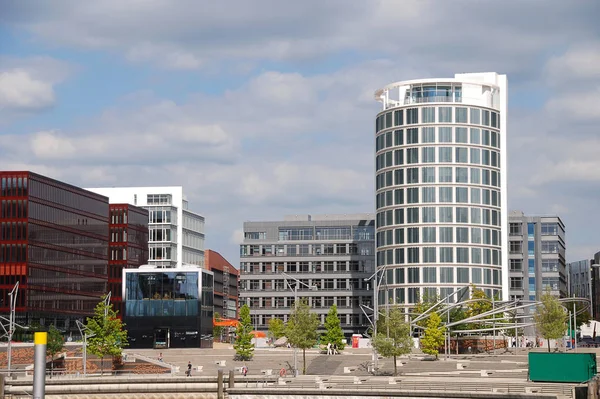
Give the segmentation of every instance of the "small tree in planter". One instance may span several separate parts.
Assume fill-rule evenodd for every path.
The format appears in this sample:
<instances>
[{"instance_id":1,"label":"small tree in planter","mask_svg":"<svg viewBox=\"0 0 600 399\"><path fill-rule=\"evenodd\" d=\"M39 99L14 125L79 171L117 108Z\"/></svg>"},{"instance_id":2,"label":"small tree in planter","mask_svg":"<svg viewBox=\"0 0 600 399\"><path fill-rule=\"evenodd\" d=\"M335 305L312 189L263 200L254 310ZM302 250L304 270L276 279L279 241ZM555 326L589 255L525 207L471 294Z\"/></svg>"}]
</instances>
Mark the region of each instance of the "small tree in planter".
<instances>
[{"instance_id":1,"label":"small tree in planter","mask_svg":"<svg viewBox=\"0 0 600 399\"><path fill-rule=\"evenodd\" d=\"M420 341L422 351L427 354L431 355L435 355L436 360L438 359L439 349L444 343L445 335L444 337L445 327L442 325L440 316L436 312L432 312L428 318L424 334Z\"/></svg>"},{"instance_id":2,"label":"small tree in planter","mask_svg":"<svg viewBox=\"0 0 600 399\"><path fill-rule=\"evenodd\" d=\"M245 303L240 310L240 316L238 325L236 331L236 340L234 344L234 348L236 352L235 359L247 361L252 359L254 350L254 345L252 342L253 335L252 334L252 324L250 314L250 307Z\"/></svg>"}]
</instances>

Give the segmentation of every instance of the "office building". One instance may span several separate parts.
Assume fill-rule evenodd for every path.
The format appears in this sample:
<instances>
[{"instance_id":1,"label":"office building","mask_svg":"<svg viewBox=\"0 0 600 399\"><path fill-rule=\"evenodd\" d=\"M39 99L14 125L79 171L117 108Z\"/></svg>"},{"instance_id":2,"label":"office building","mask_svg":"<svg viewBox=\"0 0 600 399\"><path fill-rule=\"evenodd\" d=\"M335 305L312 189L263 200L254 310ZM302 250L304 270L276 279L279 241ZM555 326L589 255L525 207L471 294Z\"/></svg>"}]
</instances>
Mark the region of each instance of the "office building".
<instances>
[{"instance_id":1,"label":"office building","mask_svg":"<svg viewBox=\"0 0 600 399\"><path fill-rule=\"evenodd\" d=\"M372 214L350 215L286 216L283 221L244 222L244 240L241 246L240 303L250 305L252 322L256 330L267 330L270 318L279 318L286 322L297 298L305 298L314 312L318 314L322 324L331 306L336 304L343 332L349 337L352 333L364 333L370 325L362 310L361 304L373 308L373 291L370 278L374 275L374 220Z\"/></svg>"},{"instance_id":2,"label":"office building","mask_svg":"<svg viewBox=\"0 0 600 399\"><path fill-rule=\"evenodd\" d=\"M238 298L239 276L239 271L232 265L218 252L211 250L205 250L205 263L206 269L212 271L214 275L214 312L219 314L222 318L231 319L238 319Z\"/></svg>"},{"instance_id":3,"label":"office building","mask_svg":"<svg viewBox=\"0 0 600 399\"><path fill-rule=\"evenodd\" d=\"M38 323L43 326L55 325L59 329L65 331L77 331L75 321L93 315L94 309L107 290L107 278L109 239L109 203L106 197L62 182L30 172L0 172L1 187L0 194L1 201L0 272L0 313L9 314L9 294L17 282L19 283L16 305L16 320L18 324L27 325Z\"/></svg>"},{"instance_id":4,"label":"office building","mask_svg":"<svg viewBox=\"0 0 600 399\"><path fill-rule=\"evenodd\" d=\"M175 267L182 264L192 264L204 267L204 217L188 209L188 203L181 186L176 187L132 187L110 188L93 188L89 190L109 197L110 203L127 203L147 209L149 213L149 257L148 264L157 267Z\"/></svg>"},{"instance_id":5,"label":"office building","mask_svg":"<svg viewBox=\"0 0 600 399\"><path fill-rule=\"evenodd\" d=\"M123 269L137 268L147 263L148 257L148 210L128 204L109 204L109 210L110 214L109 225L110 234L109 251L108 280L108 289L111 294L111 301L121 318L124 312L124 308L121 295L122 291L122 273Z\"/></svg>"},{"instance_id":6,"label":"office building","mask_svg":"<svg viewBox=\"0 0 600 399\"><path fill-rule=\"evenodd\" d=\"M568 263L566 268L567 272L568 290L568 297L590 298L592 285L591 274L591 266L593 261L585 259L587 260L582 260Z\"/></svg>"},{"instance_id":7,"label":"office building","mask_svg":"<svg viewBox=\"0 0 600 399\"><path fill-rule=\"evenodd\" d=\"M526 216L522 211L511 211L509 218L509 253L510 299L533 301L539 300L541 294L548 288L553 295L560 298L568 296L566 265L565 260L565 226L559 216Z\"/></svg>"},{"instance_id":8,"label":"office building","mask_svg":"<svg viewBox=\"0 0 600 399\"><path fill-rule=\"evenodd\" d=\"M145 265L137 269L123 269L123 296L125 303L124 321L127 327L129 348L153 348L157 349L176 348L212 348L213 314L213 273L194 265L180 266L170 269Z\"/></svg>"},{"instance_id":9,"label":"office building","mask_svg":"<svg viewBox=\"0 0 600 399\"><path fill-rule=\"evenodd\" d=\"M375 97L383 106L376 119L376 220L377 268L386 275L378 294L380 305L397 306L409 309L422 298L446 297L471 284L483 289L487 295L508 299L507 248L507 175L506 171L507 127L507 76L494 73L465 73L446 79L427 79L396 82L376 91ZM453 295L449 300L463 299Z\"/></svg>"}]
</instances>

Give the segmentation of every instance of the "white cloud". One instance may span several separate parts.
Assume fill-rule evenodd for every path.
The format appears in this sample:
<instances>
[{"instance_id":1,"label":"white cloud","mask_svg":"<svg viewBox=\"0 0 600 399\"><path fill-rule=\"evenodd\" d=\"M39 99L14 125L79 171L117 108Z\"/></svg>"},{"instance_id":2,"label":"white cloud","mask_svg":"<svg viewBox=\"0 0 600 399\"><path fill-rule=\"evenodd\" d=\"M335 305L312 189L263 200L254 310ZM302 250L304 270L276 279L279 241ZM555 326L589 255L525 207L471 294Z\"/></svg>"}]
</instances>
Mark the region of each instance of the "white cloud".
<instances>
[{"instance_id":1,"label":"white cloud","mask_svg":"<svg viewBox=\"0 0 600 399\"><path fill-rule=\"evenodd\" d=\"M574 80L579 79L596 79L600 78L600 68L597 66L600 65L600 41L591 42L578 43L571 47L563 54L552 57L548 62L546 68L546 72L550 80L559 83L565 82L569 83Z\"/></svg>"},{"instance_id":2,"label":"white cloud","mask_svg":"<svg viewBox=\"0 0 600 399\"><path fill-rule=\"evenodd\" d=\"M19 110L39 110L53 105L55 100L53 89L50 83L34 79L26 71L17 69L5 71L0 71L0 109Z\"/></svg>"}]
</instances>

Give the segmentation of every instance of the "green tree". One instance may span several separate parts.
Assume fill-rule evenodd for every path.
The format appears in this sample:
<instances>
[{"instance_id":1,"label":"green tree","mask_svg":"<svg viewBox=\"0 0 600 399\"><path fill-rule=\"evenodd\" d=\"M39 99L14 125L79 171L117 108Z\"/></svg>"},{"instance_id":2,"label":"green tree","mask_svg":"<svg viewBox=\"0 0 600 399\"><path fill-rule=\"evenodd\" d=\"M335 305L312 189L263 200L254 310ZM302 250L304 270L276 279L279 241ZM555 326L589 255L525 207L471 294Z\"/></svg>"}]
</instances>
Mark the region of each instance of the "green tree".
<instances>
[{"instance_id":1,"label":"green tree","mask_svg":"<svg viewBox=\"0 0 600 399\"><path fill-rule=\"evenodd\" d=\"M548 288L541 296L541 304L537 306L534 318L539 334L548 341L548 350L550 353L550 339L557 339L563 337L567 328L568 315L565 309L555 297L550 292Z\"/></svg>"},{"instance_id":2,"label":"green tree","mask_svg":"<svg viewBox=\"0 0 600 399\"><path fill-rule=\"evenodd\" d=\"M252 332L253 328L250 315L250 307L245 303L240 310L240 316L238 325L236 329L236 340L234 344L234 348L236 352L236 359L247 361L252 359L254 352L254 345L252 342L253 337Z\"/></svg>"},{"instance_id":3,"label":"green tree","mask_svg":"<svg viewBox=\"0 0 600 399\"><path fill-rule=\"evenodd\" d=\"M321 343L325 344L330 343L335 346L338 350L343 350L345 345L343 339L344 341L344 336L343 331L341 327L341 323L337 311L337 307L334 303L330 308L328 312L327 316L325 320L325 332L321 338Z\"/></svg>"},{"instance_id":4,"label":"green tree","mask_svg":"<svg viewBox=\"0 0 600 399\"><path fill-rule=\"evenodd\" d=\"M405 317L400 309L396 308L390 310L388 317L386 318L382 329L380 330L378 325L378 333L373 339L372 344L376 351L384 357L393 357L394 365L394 374L397 374L397 357L411 352L413 345L413 341L410 335L410 327L405 321Z\"/></svg>"},{"instance_id":5,"label":"green tree","mask_svg":"<svg viewBox=\"0 0 600 399\"><path fill-rule=\"evenodd\" d=\"M568 302L564 302L563 304L569 311L573 312L573 305L575 305L576 319L577 324L576 328L580 328L583 324L587 324L591 319L589 311L586 307L590 306L578 301L570 301Z\"/></svg>"},{"instance_id":6,"label":"green tree","mask_svg":"<svg viewBox=\"0 0 600 399\"><path fill-rule=\"evenodd\" d=\"M214 326L213 324L213 336L214 338L218 337L220 343L224 328L223 326ZM217 322L222 320L222 318L220 314L218 312L214 312L214 320L217 321Z\"/></svg>"},{"instance_id":7,"label":"green tree","mask_svg":"<svg viewBox=\"0 0 600 399\"><path fill-rule=\"evenodd\" d=\"M310 312L310 308L306 300L300 300L297 305L293 310L287 323L286 330L286 335L290 344L297 348L302 349L303 353L303 374L306 374L306 350L312 347L316 344L318 335L317 333L317 329L319 325L319 318L317 314Z\"/></svg>"},{"instance_id":8,"label":"green tree","mask_svg":"<svg viewBox=\"0 0 600 399\"><path fill-rule=\"evenodd\" d=\"M471 285L471 297L470 299L475 301L467 303L467 309L466 311L467 317L471 317L479 315L487 312L492 310L493 306L491 300L487 296L483 290L476 287L477 286ZM484 328L487 324L480 322L474 322L470 324L469 329L477 329ZM484 318L487 319L492 317L490 316Z\"/></svg>"},{"instance_id":9,"label":"green tree","mask_svg":"<svg viewBox=\"0 0 600 399\"><path fill-rule=\"evenodd\" d=\"M106 304L106 297L105 295L95 308L94 317L86 319L86 329L95 335L88 337L87 344L88 350L93 354L99 357L101 361L101 374L103 374L103 362L105 356L110 355L113 359L121 356L123 348L128 345L127 337L127 333L121 320L117 317L117 313L113 308L112 304Z\"/></svg>"},{"instance_id":10,"label":"green tree","mask_svg":"<svg viewBox=\"0 0 600 399\"><path fill-rule=\"evenodd\" d=\"M46 352L47 356L50 356L51 360L51 377L53 373L54 359L55 355L61 351L63 347L64 342L64 338L61 332L53 325L51 325L48 330L47 343L46 348Z\"/></svg>"},{"instance_id":11,"label":"green tree","mask_svg":"<svg viewBox=\"0 0 600 399\"><path fill-rule=\"evenodd\" d=\"M268 327L270 334L273 338L275 340L276 340L284 336L285 336L285 325L283 321L281 319L277 318L271 318L268 323Z\"/></svg>"},{"instance_id":12,"label":"green tree","mask_svg":"<svg viewBox=\"0 0 600 399\"><path fill-rule=\"evenodd\" d=\"M446 327L442 325L441 319L437 312L432 312L427 320L427 325L425 329L424 334L420 341L422 351L427 354L434 355L438 358L439 348L444 344Z\"/></svg>"}]
</instances>

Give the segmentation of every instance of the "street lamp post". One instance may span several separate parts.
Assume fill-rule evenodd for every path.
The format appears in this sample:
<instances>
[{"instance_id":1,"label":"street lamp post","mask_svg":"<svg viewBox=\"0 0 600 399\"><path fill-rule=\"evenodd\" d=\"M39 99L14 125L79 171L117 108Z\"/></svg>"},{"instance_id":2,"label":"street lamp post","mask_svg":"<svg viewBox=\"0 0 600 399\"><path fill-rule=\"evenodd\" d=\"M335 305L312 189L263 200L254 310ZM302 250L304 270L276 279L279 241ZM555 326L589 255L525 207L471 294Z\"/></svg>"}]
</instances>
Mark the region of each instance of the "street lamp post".
<instances>
[{"instance_id":1,"label":"street lamp post","mask_svg":"<svg viewBox=\"0 0 600 399\"><path fill-rule=\"evenodd\" d=\"M297 293L298 289L298 285L301 284L308 288L312 290L318 288L314 285L309 285L296 278L291 276L283 272L280 274L286 278L285 281L291 291L292 289L291 284L287 280L287 278L294 280L296 283L293 288L294 296L294 307L296 311L298 307L298 297ZM298 347L294 346L294 375L296 378L298 374L297 361L297 348Z\"/></svg>"},{"instance_id":2,"label":"street lamp post","mask_svg":"<svg viewBox=\"0 0 600 399\"><path fill-rule=\"evenodd\" d=\"M86 376L87 372L87 338L92 337L96 334L88 332L88 328L81 321L77 320L76 319L76 324L83 338L83 347L82 351L83 359L83 375Z\"/></svg>"},{"instance_id":3,"label":"street lamp post","mask_svg":"<svg viewBox=\"0 0 600 399\"><path fill-rule=\"evenodd\" d=\"M15 312L18 292L19 284L18 280L9 294L8 292L9 298L10 311L9 318L8 343L7 350L7 365L9 374L11 370L12 356L12 338L15 328L16 319Z\"/></svg>"}]
</instances>

